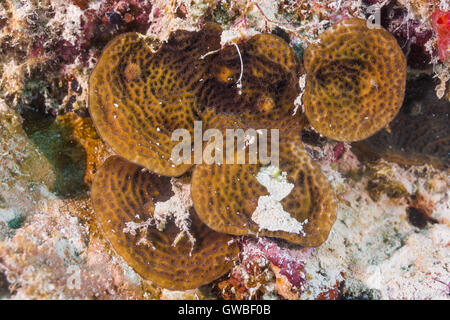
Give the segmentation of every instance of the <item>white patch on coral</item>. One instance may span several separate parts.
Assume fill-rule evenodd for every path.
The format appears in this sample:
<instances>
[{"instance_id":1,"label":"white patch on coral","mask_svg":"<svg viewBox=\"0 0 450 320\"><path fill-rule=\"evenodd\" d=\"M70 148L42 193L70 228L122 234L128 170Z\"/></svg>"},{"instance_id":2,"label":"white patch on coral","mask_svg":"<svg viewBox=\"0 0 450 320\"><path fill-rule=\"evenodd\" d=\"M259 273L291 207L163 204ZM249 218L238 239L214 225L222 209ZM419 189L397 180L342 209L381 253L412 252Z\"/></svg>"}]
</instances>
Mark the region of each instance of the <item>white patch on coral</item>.
<instances>
[{"instance_id":1,"label":"white patch on coral","mask_svg":"<svg viewBox=\"0 0 450 320\"><path fill-rule=\"evenodd\" d=\"M302 222L297 221L296 219L292 218L290 214L283 209L282 204L269 196L261 196L258 200L258 205L255 211L252 216L252 220L258 224L261 229L265 229L271 231L282 231L294 233L304 235L303 227L308 221L308 219Z\"/></svg>"},{"instance_id":2,"label":"white patch on coral","mask_svg":"<svg viewBox=\"0 0 450 320\"><path fill-rule=\"evenodd\" d=\"M187 236L193 248L195 243L195 239L189 230L191 221L189 215L190 208L193 206L192 200L190 194L190 184L180 182L173 177L171 181L174 194L168 201L156 203L152 217L143 222L138 223L133 221L126 223L126 226L123 230L124 233L129 233L132 235L136 235L136 231L144 231L143 237L138 240L137 244L144 244L153 247L146 239L146 229L154 225L160 232L164 230L168 220L173 219L175 224L180 231L173 243L174 247L183 236Z\"/></svg>"},{"instance_id":3,"label":"white patch on coral","mask_svg":"<svg viewBox=\"0 0 450 320\"><path fill-rule=\"evenodd\" d=\"M296 99L295 98L294 105L295 106L292 116L296 115L297 112L300 107L301 112L304 113L304 108L303 104L302 99L306 85L306 74L305 74L301 76L300 75L299 82L300 92Z\"/></svg>"},{"instance_id":4,"label":"white patch on coral","mask_svg":"<svg viewBox=\"0 0 450 320\"><path fill-rule=\"evenodd\" d=\"M289 213L284 210L280 201L288 195L295 186L287 181L285 172L280 174L279 169L272 166L269 166L261 169L256 178L269 192L269 196L261 196L258 200L258 205L251 218L261 229L265 229L271 231L282 231L300 234L304 235L303 226L309 221L307 220L300 222L292 217Z\"/></svg>"},{"instance_id":5,"label":"white patch on coral","mask_svg":"<svg viewBox=\"0 0 450 320\"><path fill-rule=\"evenodd\" d=\"M177 227L179 228L181 232L186 234L193 245L196 241L189 231L190 225L189 211L193 204L190 192L190 184L184 184L172 178L172 190L174 194L170 199L164 202L159 202L155 204L154 218L156 222L156 227L161 231L164 229L166 224L169 219L173 218Z\"/></svg>"},{"instance_id":6,"label":"white patch on coral","mask_svg":"<svg viewBox=\"0 0 450 320\"><path fill-rule=\"evenodd\" d=\"M256 177L259 183L266 187L272 198L277 201L280 201L284 198L289 195L293 188L294 184L288 182L286 176L286 172L282 172L277 168L272 166L268 166L261 169Z\"/></svg>"}]
</instances>

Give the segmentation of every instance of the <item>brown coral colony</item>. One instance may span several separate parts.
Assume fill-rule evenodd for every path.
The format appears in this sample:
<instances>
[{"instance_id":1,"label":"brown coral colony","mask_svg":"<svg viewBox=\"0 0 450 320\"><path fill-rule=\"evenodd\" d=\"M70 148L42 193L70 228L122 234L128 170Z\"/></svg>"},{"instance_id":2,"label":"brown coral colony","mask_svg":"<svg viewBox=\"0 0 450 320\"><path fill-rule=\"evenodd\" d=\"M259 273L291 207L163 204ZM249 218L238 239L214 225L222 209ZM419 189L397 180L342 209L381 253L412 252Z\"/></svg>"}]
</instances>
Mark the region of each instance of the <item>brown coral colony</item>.
<instances>
[{"instance_id":1,"label":"brown coral colony","mask_svg":"<svg viewBox=\"0 0 450 320\"><path fill-rule=\"evenodd\" d=\"M221 28L214 24L206 24L200 32L176 31L165 44L157 44L136 33L122 34L108 44L89 80L89 107L91 116L100 136L118 154L108 159L98 171L93 182L91 195L98 222L105 237L120 256L142 276L162 287L173 289L189 289L211 282L229 271L239 250L232 235L254 235L275 237L308 247L318 246L326 240L336 217L336 197L331 186L319 168L309 157L300 139L300 131L308 122L323 135L337 140L354 141L368 137L388 124L397 113L403 100L406 66L404 57L394 39L385 30L369 30L363 20L349 19L341 22L323 33L320 44L310 46L305 53L305 66L307 73L307 85L303 101L306 114L295 113L294 101L300 93L298 81L303 69L293 49L282 39L273 35L261 34L239 43L220 47ZM185 128L193 137L195 120L202 120L204 128L217 128L224 133L227 128L280 128L279 159L279 169L293 189L279 202L295 221L304 225L301 232L266 227L258 224L253 215L261 197L267 197L270 190L258 181L258 175L267 164L198 164L193 169L191 164L177 163L171 158L171 151L178 142L171 140L172 131ZM156 203L171 198L171 177L189 176L192 169L191 190L193 206L189 211L190 230L195 242L172 220L163 229L153 224Z\"/></svg>"},{"instance_id":2,"label":"brown coral colony","mask_svg":"<svg viewBox=\"0 0 450 320\"><path fill-rule=\"evenodd\" d=\"M293 243L308 247L317 247L326 240L336 217L336 199L331 187L319 168L314 164L307 154L302 145L299 134L294 134L290 137L280 138L280 169L287 172L287 180L293 183L293 188L287 196L280 201L282 205L296 221L305 223L300 231L294 232L277 228L262 228L255 220L253 214L257 208L259 198L268 194L266 188L258 182L257 177L262 165L226 165L208 164L197 165L194 171L192 181L192 195L196 211L201 219L210 227L217 231L237 235L257 234L261 236L277 237ZM204 184L208 185L208 192L205 192Z\"/></svg>"},{"instance_id":3,"label":"brown coral colony","mask_svg":"<svg viewBox=\"0 0 450 320\"><path fill-rule=\"evenodd\" d=\"M334 25L321 34L319 43L309 46L305 52L304 58L305 68L307 72L307 84L303 100L307 117L314 128L320 133L330 138L341 141L356 141L364 139L372 135L387 125L397 114L403 102L406 78L406 60L394 37L384 29L375 27L369 28L365 20L357 19L346 19Z\"/></svg>"}]
</instances>

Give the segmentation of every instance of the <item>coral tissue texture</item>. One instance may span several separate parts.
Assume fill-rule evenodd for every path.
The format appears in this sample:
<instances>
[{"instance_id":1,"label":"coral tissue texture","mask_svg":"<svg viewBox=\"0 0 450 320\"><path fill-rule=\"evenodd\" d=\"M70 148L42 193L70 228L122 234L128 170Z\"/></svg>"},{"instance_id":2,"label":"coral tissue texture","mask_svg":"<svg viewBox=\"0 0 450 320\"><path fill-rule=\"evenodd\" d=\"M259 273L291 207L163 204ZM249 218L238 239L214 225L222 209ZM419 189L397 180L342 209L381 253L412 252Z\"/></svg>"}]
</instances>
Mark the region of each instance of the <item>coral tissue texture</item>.
<instances>
[{"instance_id":1,"label":"coral tissue texture","mask_svg":"<svg viewBox=\"0 0 450 320\"><path fill-rule=\"evenodd\" d=\"M406 60L394 37L381 27L369 29L367 21L360 19L345 19L330 28L320 35L320 44L309 46L305 52L304 61L307 74L307 84L304 96L304 103L307 117L315 129L322 134L333 139L343 141L354 141L361 140L370 136L387 125L397 114L403 102L406 77Z\"/></svg>"},{"instance_id":2,"label":"coral tissue texture","mask_svg":"<svg viewBox=\"0 0 450 320\"><path fill-rule=\"evenodd\" d=\"M310 247L318 246L326 240L336 217L336 201L334 193L330 185L320 170L311 160L302 146L299 134L292 133L292 136L280 140L280 148L279 153L281 170L287 173L287 181L293 183L293 188L286 197L279 199L282 206L297 222L303 222L302 228L296 231L282 230L271 230L260 226L251 218L258 205L258 200L262 196L267 196L268 190L258 181L257 176L261 166L248 164L244 165L236 164L232 165L206 164L196 166L192 180L192 195L195 208L202 220L209 226L215 230L235 235L257 234L263 236L278 237L303 246ZM269 216L265 218L268 224L276 224L277 217L276 208L264 209L269 211ZM274 186L278 189L282 187Z\"/></svg>"}]
</instances>

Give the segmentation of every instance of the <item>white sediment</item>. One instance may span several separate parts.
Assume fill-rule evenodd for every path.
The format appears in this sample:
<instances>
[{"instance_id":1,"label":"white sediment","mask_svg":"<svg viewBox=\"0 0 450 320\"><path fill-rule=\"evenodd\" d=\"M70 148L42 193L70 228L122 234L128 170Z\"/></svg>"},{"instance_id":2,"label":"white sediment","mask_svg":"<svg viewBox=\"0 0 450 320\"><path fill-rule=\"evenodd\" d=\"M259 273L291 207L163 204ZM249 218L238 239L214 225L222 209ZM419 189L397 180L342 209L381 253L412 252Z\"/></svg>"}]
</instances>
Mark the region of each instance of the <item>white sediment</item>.
<instances>
[{"instance_id":1,"label":"white sediment","mask_svg":"<svg viewBox=\"0 0 450 320\"><path fill-rule=\"evenodd\" d=\"M173 246L176 246L177 242L184 236L186 236L193 247L195 243L195 239L190 232L190 224L191 222L189 214L190 209L193 205L190 195L190 184L181 183L175 179L172 179L172 190L174 194L171 198L166 201L156 203L153 214L149 219L141 223L132 222L127 222L123 232L135 235L137 230L145 230L151 226L155 226L160 231L164 230L167 222L169 219L173 219L180 232L174 241ZM144 239L140 239L138 243L145 243Z\"/></svg>"},{"instance_id":2,"label":"white sediment","mask_svg":"<svg viewBox=\"0 0 450 320\"><path fill-rule=\"evenodd\" d=\"M285 211L280 201L290 194L294 186L293 184L287 181L285 172L280 174L279 169L272 166L262 168L256 177L259 183L266 187L266 188L270 195L262 196L258 199L258 205L252 216L252 220L257 223L260 228L272 231L282 231L300 234L304 234L303 227L308 221L308 220L301 222L292 217L289 212Z\"/></svg>"}]
</instances>

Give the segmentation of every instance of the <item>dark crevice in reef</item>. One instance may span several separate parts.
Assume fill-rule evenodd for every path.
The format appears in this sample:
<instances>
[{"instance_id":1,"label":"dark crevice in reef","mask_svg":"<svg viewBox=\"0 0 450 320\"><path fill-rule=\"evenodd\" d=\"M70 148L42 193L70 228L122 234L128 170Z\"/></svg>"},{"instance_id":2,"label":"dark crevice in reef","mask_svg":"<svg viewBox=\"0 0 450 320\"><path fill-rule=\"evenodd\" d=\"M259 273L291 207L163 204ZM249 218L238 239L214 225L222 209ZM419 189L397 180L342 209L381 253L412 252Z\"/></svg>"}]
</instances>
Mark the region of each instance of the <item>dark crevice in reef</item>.
<instances>
[{"instance_id":1,"label":"dark crevice in reef","mask_svg":"<svg viewBox=\"0 0 450 320\"><path fill-rule=\"evenodd\" d=\"M55 174L55 181L50 191L62 198L71 198L87 191L87 187L84 181L84 177L86 169L86 151L78 142L71 138L72 129L57 120L53 115L46 113L43 107L35 107L33 108L22 109L21 114L24 120L22 126L27 135L53 167Z\"/></svg>"},{"instance_id":2,"label":"dark crevice in reef","mask_svg":"<svg viewBox=\"0 0 450 320\"><path fill-rule=\"evenodd\" d=\"M6 275L2 272L0 272L0 299L3 299L8 297L12 294L11 293L9 289L9 284L7 280Z\"/></svg>"},{"instance_id":3,"label":"dark crevice in reef","mask_svg":"<svg viewBox=\"0 0 450 320\"><path fill-rule=\"evenodd\" d=\"M404 165L412 165L431 164L440 168L448 168L450 164L450 128L449 124L450 103L446 98L438 99L435 90L437 83L429 75L423 75L416 79L407 82L405 99L402 107L393 121L389 124L390 132L383 129L367 139L352 144L352 151L363 161L372 161L381 158Z\"/></svg>"},{"instance_id":4,"label":"dark crevice in reef","mask_svg":"<svg viewBox=\"0 0 450 320\"><path fill-rule=\"evenodd\" d=\"M345 281L340 284L339 289L339 295L338 300L381 300L381 293L376 289L371 289L367 287L362 283L358 281L353 280L349 283Z\"/></svg>"},{"instance_id":5,"label":"dark crevice in reef","mask_svg":"<svg viewBox=\"0 0 450 320\"><path fill-rule=\"evenodd\" d=\"M433 31L429 28L424 27L421 21L411 16L407 8L395 0L389 0L383 7L380 12L381 26L390 32L394 36L405 55L409 67L416 69L424 70L430 68L431 57L429 52L427 52L425 44L430 40L433 35ZM369 7L382 1L372 0L364 0L363 3L367 6L366 15L366 20L373 14L373 10L369 10Z\"/></svg>"}]
</instances>

